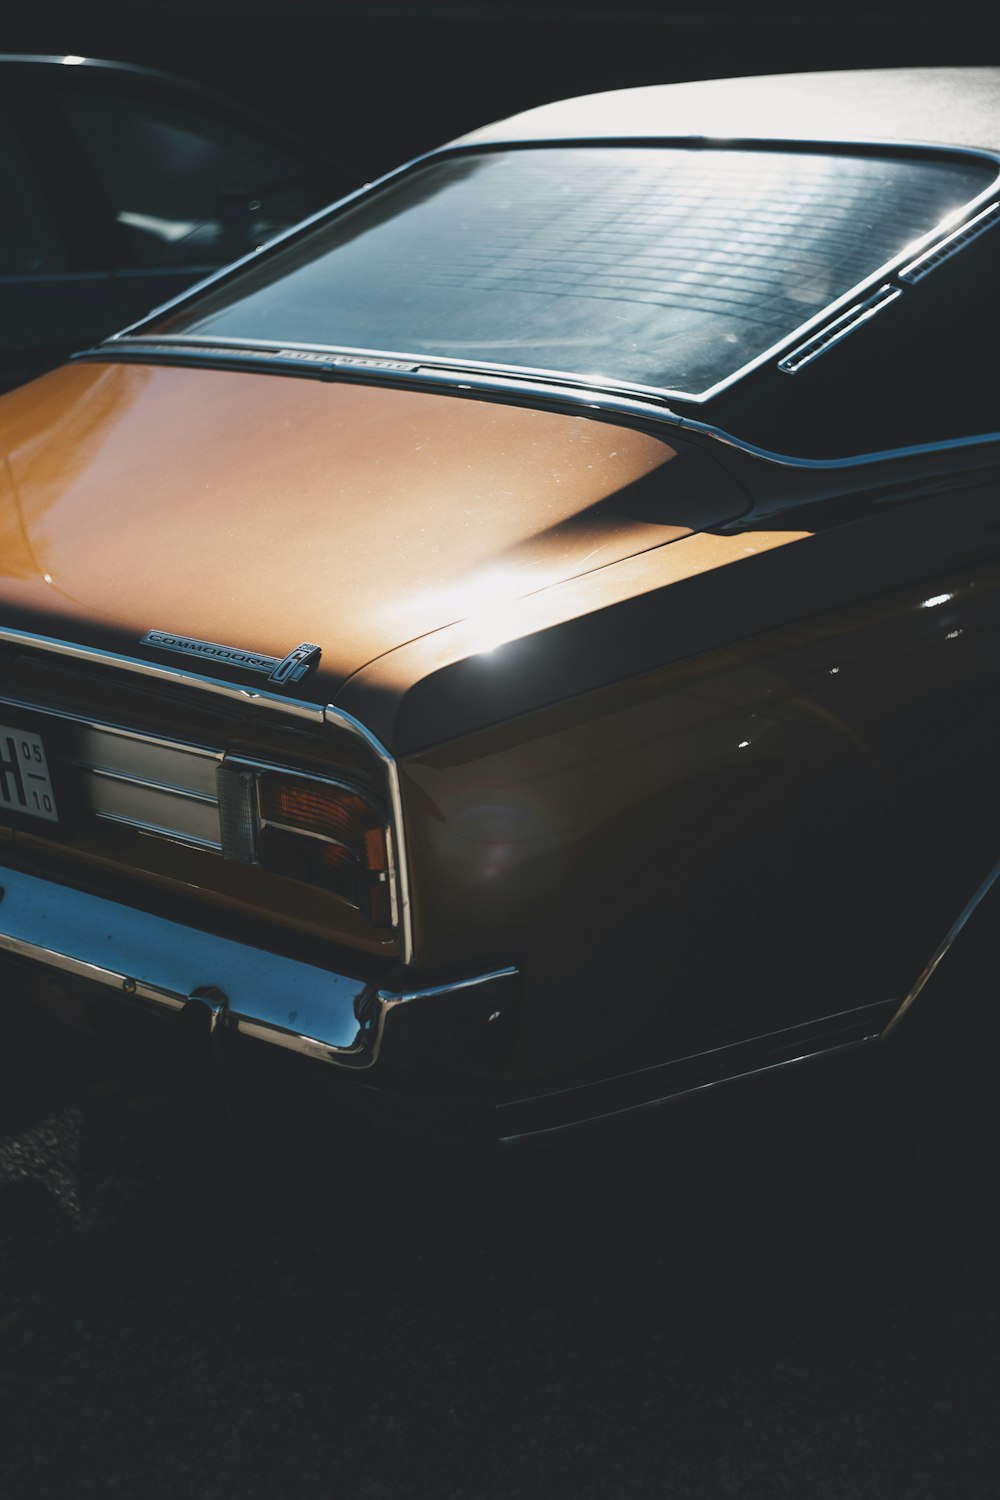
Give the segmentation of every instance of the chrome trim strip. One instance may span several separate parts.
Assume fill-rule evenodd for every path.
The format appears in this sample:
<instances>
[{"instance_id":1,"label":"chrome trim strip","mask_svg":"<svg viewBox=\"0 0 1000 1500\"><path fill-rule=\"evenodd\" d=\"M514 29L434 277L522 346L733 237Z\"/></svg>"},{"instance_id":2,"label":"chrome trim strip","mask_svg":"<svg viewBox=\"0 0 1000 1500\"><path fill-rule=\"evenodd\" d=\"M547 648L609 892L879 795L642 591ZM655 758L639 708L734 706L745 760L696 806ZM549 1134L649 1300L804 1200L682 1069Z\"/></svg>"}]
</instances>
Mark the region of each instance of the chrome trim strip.
<instances>
[{"instance_id":1,"label":"chrome trim strip","mask_svg":"<svg viewBox=\"0 0 1000 1500\"><path fill-rule=\"evenodd\" d=\"M451 994L500 980L515 978L520 974L517 966L507 966L479 975L445 984L412 990L401 993L382 990L378 990L378 999L386 1004L394 1005L436 998L446 994Z\"/></svg>"},{"instance_id":2,"label":"chrome trim strip","mask_svg":"<svg viewBox=\"0 0 1000 1500\"><path fill-rule=\"evenodd\" d=\"M540 377L503 369L494 374L464 366L427 359L413 366L404 383L426 385L454 393L475 392L559 400L601 411L628 408L647 416L675 415L654 388L593 384L555 374ZM115 350L115 362L152 362L183 363L185 367L223 366L243 370L265 369L272 374L302 376L302 367L279 353L269 354L234 343L229 347L218 340L210 343L162 348L162 341L146 343L137 340ZM338 373L379 384L399 385L383 369L356 363L335 363L332 359L306 366L311 377ZM100 347L72 355L75 361L99 361L106 358Z\"/></svg>"},{"instance_id":3,"label":"chrome trim strip","mask_svg":"<svg viewBox=\"0 0 1000 1500\"><path fill-rule=\"evenodd\" d=\"M136 675L276 712L292 718L303 719L318 724L323 723L324 711L320 705L289 698L199 675L183 668L156 664L129 656L8 627L0 626L0 643L36 649L55 656L92 665L127 669Z\"/></svg>"},{"instance_id":4,"label":"chrome trim strip","mask_svg":"<svg viewBox=\"0 0 1000 1500\"><path fill-rule=\"evenodd\" d=\"M956 228L899 271L898 279L909 284L916 284L988 230L1000 224L1000 203L993 203L974 217Z\"/></svg>"},{"instance_id":5,"label":"chrome trim strip","mask_svg":"<svg viewBox=\"0 0 1000 1500\"><path fill-rule=\"evenodd\" d=\"M387 881L388 885L390 905L390 923L394 930L398 930L400 925L400 911L399 874L395 851L395 842L392 821L385 829L386 839Z\"/></svg>"},{"instance_id":6,"label":"chrome trim strip","mask_svg":"<svg viewBox=\"0 0 1000 1500\"><path fill-rule=\"evenodd\" d=\"M330 774L320 770L305 769L301 767L241 753L226 753L222 759L223 767L233 771L246 771L254 773L272 773L285 778L328 785L357 796L379 811L379 804L365 788L345 778L344 774Z\"/></svg>"},{"instance_id":7,"label":"chrome trim strip","mask_svg":"<svg viewBox=\"0 0 1000 1500\"><path fill-rule=\"evenodd\" d=\"M836 346L845 338L859 329L880 311L902 295L902 289L886 284L879 288L873 295L849 308L837 318L825 326L809 340L799 346L778 362L777 369L793 375Z\"/></svg>"},{"instance_id":8,"label":"chrome trim strip","mask_svg":"<svg viewBox=\"0 0 1000 1500\"><path fill-rule=\"evenodd\" d=\"M957 210L963 214L973 213L995 196L1000 178L1000 154L989 149L888 141L794 141L771 138L739 137L720 141L697 137L645 137L548 139L445 146L415 158L342 199L185 292L81 356L88 359L113 354L116 344L127 344L134 334L199 295L222 279L255 262L263 251L270 253L294 237L305 234L354 204L360 196L374 194L396 179L447 158L519 150L591 147L732 150L763 150L800 154L812 152L825 155L868 155L882 151L898 157L959 157L987 161L999 170L996 179ZM650 387L610 381L600 389L628 391L665 400L678 399L697 404L709 401L762 365L768 363L867 294L879 284L940 239L942 228L937 224L752 359L702 392L694 393L667 387ZM326 350L332 354L455 369L455 362L404 351L299 344L292 342L255 340L242 346L250 350L271 344L275 349ZM509 375L520 369L528 377L550 382L564 380L578 387L588 384L572 374L468 360L460 368ZM239 340L197 338L189 335L157 335L156 344L240 346Z\"/></svg>"},{"instance_id":9,"label":"chrome trim strip","mask_svg":"<svg viewBox=\"0 0 1000 1500\"><path fill-rule=\"evenodd\" d=\"M397 877L391 888L398 884L399 928L402 937L401 958L405 966L414 962L414 943L408 855L403 805L397 761L377 737L354 717L329 703L323 711L326 724L343 730L362 741L370 752L378 758L384 769L387 789Z\"/></svg>"},{"instance_id":10,"label":"chrome trim strip","mask_svg":"<svg viewBox=\"0 0 1000 1500\"><path fill-rule=\"evenodd\" d=\"M194 742L176 740L142 731L132 730L116 723L99 720L45 703L6 696L0 696L0 704L7 705L35 714L72 722L101 733L137 741L142 744L218 761L222 759L222 751Z\"/></svg>"},{"instance_id":11,"label":"chrome trim strip","mask_svg":"<svg viewBox=\"0 0 1000 1500\"><path fill-rule=\"evenodd\" d=\"M668 397L678 396L689 402L697 399L678 392L611 379L594 382L580 376L554 370L496 364L486 361L463 362L432 355L380 355L365 350L259 339L253 342L219 336L211 339L182 335L161 335L149 340L128 338L111 351L116 360L164 359L181 363L199 359L233 361L241 368L264 369L301 376L305 370L313 375L354 374L383 380L405 373L405 383L443 377L448 385L457 389L550 389L599 397L616 394L631 395L662 405ZM108 360L108 345L99 345L71 356L76 361Z\"/></svg>"},{"instance_id":12,"label":"chrome trim strip","mask_svg":"<svg viewBox=\"0 0 1000 1500\"><path fill-rule=\"evenodd\" d=\"M129 824L146 832L221 850L220 820L218 804L183 799L161 789L140 787L113 779L98 782L90 781L85 783L79 805L79 812Z\"/></svg>"},{"instance_id":13,"label":"chrome trim strip","mask_svg":"<svg viewBox=\"0 0 1000 1500\"><path fill-rule=\"evenodd\" d=\"M515 1124L520 1115L529 1117L525 1129L510 1128L500 1141L511 1144L557 1134L577 1132L604 1121L622 1118L722 1084L741 1080L777 1068L877 1041L886 1015L895 1004L891 999L867 1004L658 1063L639 1070L541 1094L510 1099L496 1106L500 1129ZM550 1124L530 1125L533 1110L537 1119L539 1111L559 1111L563 1117ZM623 1088L633 1088L633 1097L623 1099L614 1107L607 1107L608 1093Z\"/></svg>"},{"instance_id":14,"label":"chrome trim strip","mask_svg":"<svg viewBox=\"0 0 1000 1500\"><path fill-rule=\"evenodd\" d=\"M103 821L118 824L132 828L141 833L182 846L215 853L222 853L221 841L207 839L191 833L187 833L175 827L158 826L145 818L141 819L124 814L90 808L91 815Z\"/></svg>"},{"instance_id":15,"label":"chrome trim strip","mask_svg":"<svg viewBox=\"0 0 1000 1500\"><path fill-rule=\"evenodd\" d=\"M916 1002L961 933L985 898L1000 878L1000 862L989 873L967 902L937 947L911 989L881 1032L881 1040L887 1040Z\"/></svg>"},{"instance_id":16,"label":"chrome trim strip","mask_svg":"<svg viewBox=\"0 0 1000 1500\"><path fill-rule=\"evenodd\" d=\"M191 790L183 787L117 771L83 761L77 758L67 756L58 758L60 764L71 765L93 776L133 785L148 790L162 792L171 796L217 807L219 799L208 794Z\"/></svg>"},{"instance_id":17,"label":"chrome trim strip","mask_svg":"<svg viewBox=\"0 0 1000 1500\"><path fill-rule=\"evenodd\" d=\"M831 459L811 459L784 454L755 445L715 425L679 417L676 424L683 430L694 431L754 457L786 467L815 471L832 471L913 458L989 445L1000 441L1000 430L960 438L943 440Z\"/></svg>"},{"instance_id":18,"label":"chrome trim strip","mask_svg":"<svg viewBox=\"0 0 1000 1500\"><path fill-rule=\"evenodd\" d=\"M316 841L348 848L341 840L336 839L329 835L320 833L314 830L299 827L260 816L260 828L272 828Z\"/></svg>"},{"instance_id":19,"label":"chrome trim strip","mask_svg":"<svg viewBox=\"0 0 1000 1500\"><path fill-rule=\"evenodd\" d=\"M536 1130L499 1136L499 1144L503 1146L529 1146L538 1142L576 1135L588 1129L600 1129L686 1098L808 1062L838 1055L870 1046L879 1039L877 1034L805 1052L791 1058L781 1059L720 1078L694 1084L670 1093L601 1114Z\"/></svg>"}]
</instances>

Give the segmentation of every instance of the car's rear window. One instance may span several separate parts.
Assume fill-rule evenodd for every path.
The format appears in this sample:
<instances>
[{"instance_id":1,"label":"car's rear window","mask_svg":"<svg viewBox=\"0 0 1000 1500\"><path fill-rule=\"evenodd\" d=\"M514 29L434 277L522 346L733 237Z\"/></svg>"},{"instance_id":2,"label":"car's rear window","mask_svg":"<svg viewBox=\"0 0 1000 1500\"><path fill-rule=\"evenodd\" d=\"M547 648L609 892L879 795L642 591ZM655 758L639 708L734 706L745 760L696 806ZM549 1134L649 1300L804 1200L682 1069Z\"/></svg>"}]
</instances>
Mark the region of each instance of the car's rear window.
<instances>
[{"instance_id":1,"label":"car's rear window","mask_svg":"<svg viewBox=\"0 0 1000 1500\"><path fill-rule=\"evenodd\" d=\"M457 156L426 165L386 186L156 325L160 333L243 343L362 351L529 370L701 396L794 333L811 318L871 276L996 181L996 167L975 158L932 159L788 150L565 146Z\"/></svg>"}]
</instances>

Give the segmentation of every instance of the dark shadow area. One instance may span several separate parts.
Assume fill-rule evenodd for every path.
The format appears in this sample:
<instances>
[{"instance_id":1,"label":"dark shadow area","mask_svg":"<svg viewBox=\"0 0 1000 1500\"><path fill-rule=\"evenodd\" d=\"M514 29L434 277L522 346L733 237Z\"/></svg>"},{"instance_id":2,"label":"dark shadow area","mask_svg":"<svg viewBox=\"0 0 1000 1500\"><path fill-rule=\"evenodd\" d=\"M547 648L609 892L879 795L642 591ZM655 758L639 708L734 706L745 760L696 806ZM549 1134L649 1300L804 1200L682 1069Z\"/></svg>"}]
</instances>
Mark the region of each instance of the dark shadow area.
<instances>
[{"instance_id":1,"label":"dark shadow area","mask_svg":"<svg viewBox=\"0 0 1000 1500\"><path fill-rule=\"evenodd\" d=\"M36 1021L20 1040L15 1084L5 1083L0 1161L0 1274L3 1286L3 1400L8 1438L0 1457L0 1488L10 1498L75 1493L231 1496L656 1496L971 1497L989 1493L996 1460L997 1321L1000 1310L989 1232L906 1186L886 1134L886 1080L875 1056L799 1070L664 1111L654 1122L565 1150L494 1156L435 1153L377 1136L328 1114L308 1116L292 1098L259 1100L235 1128L191 1094L111 1068L105 1055L74 1040L63 1052Z\"/></svg>"},{"instance_id":2,"label":"dark shadow area","mask_svg":"<svg viewBox=\"0 0 1000 1500\"><path fill-rule=\"evenodd\" d=\"M215 86L325 144L366 174L376 174L465 130L549 100L610 88L740 74L835 68L990 62L1000 56L1000 19L980 6L904 7L892 0L871 7L854 3L818 11L781 0L760 7L676 5L637 0L617 8L595 0L531 5L500 0L285 0L41 0L28 10L5 17L3 48L8 51L79 53L167 69Z\"/></svg>"}]
</instances>

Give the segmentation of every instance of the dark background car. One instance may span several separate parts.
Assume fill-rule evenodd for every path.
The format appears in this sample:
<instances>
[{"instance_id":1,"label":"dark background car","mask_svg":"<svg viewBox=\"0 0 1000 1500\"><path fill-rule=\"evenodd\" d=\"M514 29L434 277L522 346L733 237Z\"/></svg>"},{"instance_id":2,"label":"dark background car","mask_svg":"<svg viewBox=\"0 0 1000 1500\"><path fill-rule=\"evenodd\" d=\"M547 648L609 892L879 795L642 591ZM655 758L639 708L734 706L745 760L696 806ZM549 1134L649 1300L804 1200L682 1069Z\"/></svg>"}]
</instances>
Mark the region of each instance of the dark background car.
<instances>
[{"instance_id":1,"label":"dark background car","mask_svg":"<svg viewBox=\"0 0 1000 1500\"><path fill-rule=\"evenodd\" d=\"M357 185L360 174L289 131L202 86L146 68L99 62L78 56L44 57L0 55L0 389L8 388L60 362L68 353L128 324L204 275L251 251L278 232Z\"/></svg>"}]
</instances>

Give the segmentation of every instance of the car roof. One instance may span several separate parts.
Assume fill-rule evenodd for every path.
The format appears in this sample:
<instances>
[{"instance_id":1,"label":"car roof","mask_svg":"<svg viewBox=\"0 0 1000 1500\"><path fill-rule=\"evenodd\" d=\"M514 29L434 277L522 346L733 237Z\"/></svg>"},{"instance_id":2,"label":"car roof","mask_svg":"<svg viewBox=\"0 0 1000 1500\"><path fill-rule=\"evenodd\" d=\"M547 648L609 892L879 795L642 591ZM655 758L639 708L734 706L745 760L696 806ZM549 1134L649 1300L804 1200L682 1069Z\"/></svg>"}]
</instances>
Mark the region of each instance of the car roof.
<instances>
[{"instance_id":1,"label":"car roof","mask_svg":"<svg viewBox=\"0 0 1000 1500\"><path fill-rule=\"evenodd\" d=\"M1000 67L908 67L904 68L779 74L645 86L582 96L534 108L466 134L453 144L462 146L559 140L698 137L702 138L922 144L1000 151Z\"/></svg>"}]
</instances>

